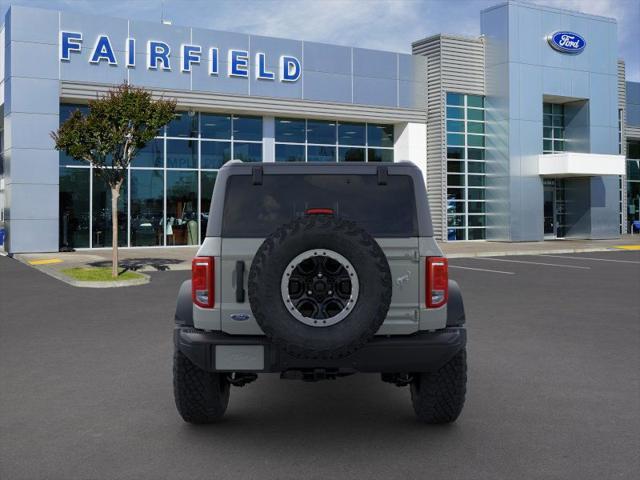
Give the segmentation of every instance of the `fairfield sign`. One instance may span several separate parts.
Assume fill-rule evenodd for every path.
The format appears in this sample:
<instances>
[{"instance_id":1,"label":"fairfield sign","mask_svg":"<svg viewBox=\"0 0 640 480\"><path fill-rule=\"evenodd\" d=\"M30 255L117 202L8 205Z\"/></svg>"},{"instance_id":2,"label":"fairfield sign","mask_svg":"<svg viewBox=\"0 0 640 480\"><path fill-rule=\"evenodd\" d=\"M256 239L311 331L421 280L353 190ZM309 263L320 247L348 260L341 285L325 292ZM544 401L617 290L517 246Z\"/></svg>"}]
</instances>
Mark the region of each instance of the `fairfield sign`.
<instances>
[{"instance_id":1,"label":"fairfield sign","mask_svg":"<svg viewBox=\"0 0 640 480\"><path fill-rule=\"evenodd\" d=\"M193 66L198 66L205 62L210 76L218 76L220 72L220 53L218 48L213 47L204 52L200 45L188 44L181 44L177 56L166 42L154 40L148 40L146 47L146 68L150 70L170 71L174 68L179 68L181 72L191 72ZM274 81L277 77L280 82L297 82L302 74L300 61L296 57L288 55L280 55L278 72L268 68L266 53L256 53L251 59L248 51L239 49L230 49L226 52L227 68L226 74L230 77L248 78L252 68L256 79ZM135 38L126 38L124 58L118 59L110 39L108 35L99 35L90 49L89 64L106 64L116 66L121 62L128 68L135 68L137 61L136 42ZM83 34L79 32L60 31L59 38L59 60L63 62L70 62L73 56L79 54L85 48Z\"/></svg>"}]
</instances>

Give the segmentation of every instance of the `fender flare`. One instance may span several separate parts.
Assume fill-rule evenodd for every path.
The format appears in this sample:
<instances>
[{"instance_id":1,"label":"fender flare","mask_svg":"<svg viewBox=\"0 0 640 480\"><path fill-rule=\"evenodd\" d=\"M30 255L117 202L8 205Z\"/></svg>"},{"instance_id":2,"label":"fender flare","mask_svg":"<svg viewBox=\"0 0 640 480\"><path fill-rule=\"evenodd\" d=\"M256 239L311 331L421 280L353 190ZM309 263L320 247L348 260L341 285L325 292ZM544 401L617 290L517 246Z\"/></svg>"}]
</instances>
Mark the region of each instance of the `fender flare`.
<instances>
[{"instance_id":1,"label":"fender flare","mask_svg":"<svg viewBox=\"0 0 640 480\"><path fill-rule=\"evenodd\" d=\"M464 307L461 290L458 284L453 280L449 280L448 285L447 319L446 327L453 326L461 326L465 324L466 320Z\"/></svg>"},{"instance_id":2,"label":"fender flare","mask_svg":"<svg viewBox=\"0 0 640 480\"><path fill-rule=\"evenodd\" d=\"M180 285L175 314L175 321L176 325L193 327L193 308L191 292L192 289L191 284L191 280L186 280Z\"/></svg>"}]
</instances>

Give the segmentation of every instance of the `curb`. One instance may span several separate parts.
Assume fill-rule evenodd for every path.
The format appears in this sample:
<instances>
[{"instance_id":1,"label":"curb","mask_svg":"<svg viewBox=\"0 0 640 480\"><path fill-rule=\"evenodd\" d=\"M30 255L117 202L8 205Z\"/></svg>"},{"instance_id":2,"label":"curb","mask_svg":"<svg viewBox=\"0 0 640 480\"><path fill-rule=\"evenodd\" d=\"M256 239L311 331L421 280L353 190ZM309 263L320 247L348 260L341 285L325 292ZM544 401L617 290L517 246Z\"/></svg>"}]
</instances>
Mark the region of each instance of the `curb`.
<instances>
[{"instance_id":1,"label":"curb","mask_svg":"<svg viewBox=\"0 0 640 480\"><path fill-rule=\"evenodd\" d=\"M579 248L559 249L537 250L536 251L528 250L501 251L489 252L480 252L458 253L444 254L448 258L461 258L484 257L509 256L535 255L556 254L586 253L610 251L620 251L613 247L595 247L593 248Z\"/></svg>"}]
</instances>

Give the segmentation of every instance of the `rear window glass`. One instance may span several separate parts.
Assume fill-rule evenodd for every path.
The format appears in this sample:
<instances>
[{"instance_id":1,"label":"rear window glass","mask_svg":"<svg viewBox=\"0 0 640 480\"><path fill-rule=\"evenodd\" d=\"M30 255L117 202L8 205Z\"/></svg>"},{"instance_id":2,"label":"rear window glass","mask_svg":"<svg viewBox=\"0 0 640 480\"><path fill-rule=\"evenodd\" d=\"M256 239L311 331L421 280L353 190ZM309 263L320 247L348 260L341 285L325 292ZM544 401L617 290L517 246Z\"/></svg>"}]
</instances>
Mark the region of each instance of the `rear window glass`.
<instances>
[{"instance_id":1,"label":"rear window glass","mask_svg":"<svg viewBox=\"0 0 640 480\"><path fill-rule=\"evenodd\" d=\"M339 217L354 221L375 237L410 237L418 235L414 192L412 178L406 175L388 175L387 185L379 185L375 175L264 175L262 185L253 185L251 175L233 175L228 179L223 217L222 234L226 237L266 237L282 225L304 215L306 210L313 208L331 208Z\"/></svg>"}]
</instances>

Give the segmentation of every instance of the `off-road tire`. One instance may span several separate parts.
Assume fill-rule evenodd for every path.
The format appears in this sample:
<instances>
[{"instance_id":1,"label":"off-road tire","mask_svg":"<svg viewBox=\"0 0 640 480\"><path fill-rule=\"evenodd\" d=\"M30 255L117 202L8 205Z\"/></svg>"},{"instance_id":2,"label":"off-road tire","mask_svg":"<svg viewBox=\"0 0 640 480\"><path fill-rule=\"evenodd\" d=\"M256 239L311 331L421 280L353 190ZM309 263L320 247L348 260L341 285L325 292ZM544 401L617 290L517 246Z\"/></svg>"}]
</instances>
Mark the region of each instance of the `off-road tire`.
<instances>
[{"instance_id":1,"label":"off-road tire","mask_svg":"<svg viewBox=\"0 0 640 480\"><path fill-rule=\"evenodd\" d=\"M324 359L335 359L350 355L373 337L385 319L391 302L392 290L391 272L384 253L373 237L353 222L330 215L309 215L295 220L279 228L265 240L256 253L249 272L248 291L251 308L257 322L270 340L291 355L299 358ZM351 312L338 323L323 327L309 326L296 319L287 309L282 296L281 286L282 276L289 262L303 252L322 248L332 250L345 257L353 266L359 281L359 296Z\"/></svg>"},{"instance_id":2,"label":"off-road tire","mask_svg":"<svg viewBox=\"0 0 640 480\"><path fill-rule=\"evenodd\" d=\"M413 407L418 418L422 421L429 424L439 424L455 422L461 412L465 401L467 374L466 351L464 347L450 360L437 371L432 373L415 373L410 389Z\"/></svg>"},{"instance_id":3,"label":"off-road tire","mask_svg":"<svg viewBox=\"0 0 640 480\"><path fill-rule=\"evenodd\" d=\"M225 374L216 373L204 371L194 364L183 354L175 348L173 362L173 378L174 396L177 409L184 421L193 424L203 424L214 423L222 418L228 406L230 385Z\"/></svg>"}]
</instances>

